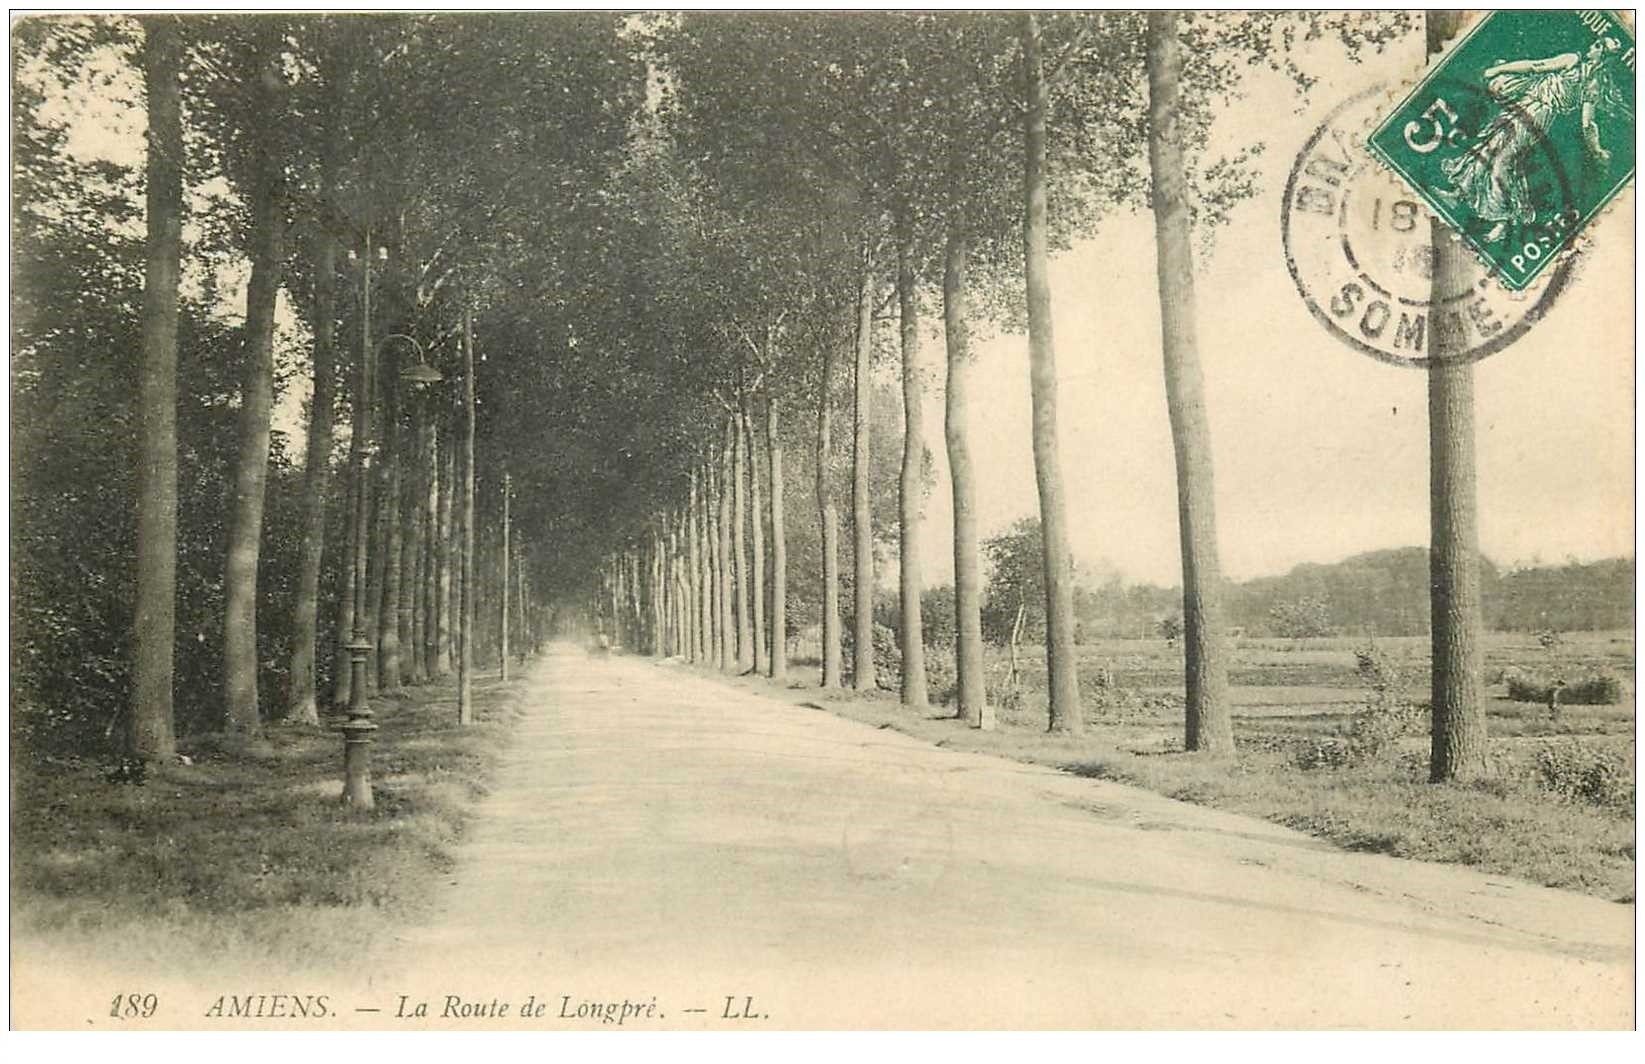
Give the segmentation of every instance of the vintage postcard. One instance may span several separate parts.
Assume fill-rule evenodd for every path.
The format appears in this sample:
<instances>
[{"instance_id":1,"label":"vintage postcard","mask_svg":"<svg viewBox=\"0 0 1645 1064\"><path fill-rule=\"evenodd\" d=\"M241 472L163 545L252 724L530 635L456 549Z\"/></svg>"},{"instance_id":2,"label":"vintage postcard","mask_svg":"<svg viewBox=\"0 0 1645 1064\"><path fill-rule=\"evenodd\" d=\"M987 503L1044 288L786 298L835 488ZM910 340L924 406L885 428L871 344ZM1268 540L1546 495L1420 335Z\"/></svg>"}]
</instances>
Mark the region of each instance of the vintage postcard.
<instances>
[{"instance_id":1,"label":"vintage postcard","mask_svg":"<svg viewBox=\"0 0 1645 1064\"><path fill-rule=\"evenodd\" d=\"M10 1026L21 1030L521 1031L1630 1029L1635 1026L1635 18L1612 11L877 10L107 13L12 16L9 476Z\"/></svg>"}]
</instances>

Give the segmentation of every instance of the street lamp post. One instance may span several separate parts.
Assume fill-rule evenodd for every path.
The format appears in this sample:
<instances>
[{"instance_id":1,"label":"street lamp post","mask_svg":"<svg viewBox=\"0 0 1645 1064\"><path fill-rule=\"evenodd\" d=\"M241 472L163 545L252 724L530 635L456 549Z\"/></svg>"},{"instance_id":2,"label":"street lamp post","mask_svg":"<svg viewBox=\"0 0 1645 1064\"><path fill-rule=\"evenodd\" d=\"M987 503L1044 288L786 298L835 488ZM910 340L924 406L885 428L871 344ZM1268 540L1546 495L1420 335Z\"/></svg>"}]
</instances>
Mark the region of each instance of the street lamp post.
<instances>
[{"instance_id":1,"label":"street lamp post","mask_svg":"<svg viewBox=\"0 0 1645 1064\"><path fill-rule=\"evenodd\" d=\"M351 545L354 592L353 629L343 648L349 654L350 686L346 720L338 729L344 737L344 787L340 800L355 809L368 810L374 806L371 788L369 746L377 727L372 721L366 693L367 660L372 648L366 628L368 523L370 508L368 489L371 461L371 398L374 388L373 357L376 351L371 336L371 273L373 246L368 225L363 232L361 315L360 369L356 381L354 439L351 449L355 486L355 538Z\"/></svg>"},{"instance_id":2,"label":"street lamp post","mask_svg":"<svg viewBox=\"0 0 1645 1064\"><path fill-rule=\"evenodd\" d=\"M364 688L364 677L367 657L372 645L357 626L352 639L344 648L349 651L352 676L347 720L338 727L344 738L344 786L342 800L346 804L362 810L370 810L374 803L371 790L369 746L378 727L371 719L372 714L367 704Z\"/></svg>"},{"instance_id":3,"label":"street lamp post","mask_svg":"<svg viewBox=\"0 0 1645 1064\"><path fill-rule=\"evenodd\" d=\"M365 628L365 526L368 515L364 495L361 490L357 515L359 535L356 545L355 626L350 641L343 646L349 655L351 673L350 696L346 720L338 729L344 737L344 786L341 801L357 809L370 810L374 804L371 786L370 745L377 730L367 701L365 679L368 656L372 646ZM369 322L370 260L366 259L363 311L367 316L363 336L368 357L364 399L370 395L370 370L377 348L391 340L400 339L410 342L417 352L418 362L400 373L400 380L418 386L439 381L442 375L427 364L422 347L414 338L403 334L390 334L373 346L370 342ZM362 440L358 466L361 485L369 474L371 456L369 442ZM368 402L361 402L360 432L369 432Z\"/></svg>"}]
</instances>

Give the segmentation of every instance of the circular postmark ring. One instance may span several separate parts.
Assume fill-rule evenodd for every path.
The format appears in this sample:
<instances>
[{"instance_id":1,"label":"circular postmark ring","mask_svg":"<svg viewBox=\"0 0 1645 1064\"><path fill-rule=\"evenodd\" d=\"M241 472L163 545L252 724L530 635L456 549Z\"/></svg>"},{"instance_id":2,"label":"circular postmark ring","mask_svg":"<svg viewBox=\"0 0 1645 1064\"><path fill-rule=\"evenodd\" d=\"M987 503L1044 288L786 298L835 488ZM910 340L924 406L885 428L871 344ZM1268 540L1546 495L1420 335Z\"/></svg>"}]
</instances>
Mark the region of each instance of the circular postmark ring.
<instances>
[{"instance_id":1,"label":"circular postmark ring","mask_svg":"<svg viewBox=\"0 0 1645 1064\"><path fill-rule=\"evenodd\" d=\"M1280 232L1287 268L1311 315L1347 346L1390 364L1424 368L1436 363L1426 348L1433 316L1431 226L1432 213L1414 197L1395 174L1373 158L1364 145L1365 130L1375 118L1375 104L1387 98L1385 87L1375 86L1349 97L1329 113L1300 150L1283 191ZM1469 341L1455 361L1477 361L1508 347L1545 316L1569 281L1575 253L1567 251L1535 291L1512 293L1497 283L1491 270L1466 247L1468 282L1440 297L1440 310ZM1569 187L1553 153L1546 151L1560 192L1569 200Z\"/></svg>"}]
</instances>

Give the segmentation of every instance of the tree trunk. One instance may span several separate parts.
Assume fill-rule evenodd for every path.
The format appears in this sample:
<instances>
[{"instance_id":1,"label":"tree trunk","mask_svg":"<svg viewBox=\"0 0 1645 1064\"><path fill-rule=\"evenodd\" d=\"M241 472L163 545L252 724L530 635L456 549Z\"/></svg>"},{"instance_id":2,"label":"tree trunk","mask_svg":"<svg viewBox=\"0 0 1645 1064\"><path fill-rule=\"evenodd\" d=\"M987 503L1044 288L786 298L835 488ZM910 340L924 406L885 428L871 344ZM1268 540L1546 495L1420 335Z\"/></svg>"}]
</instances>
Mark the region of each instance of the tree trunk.
<instances>
[{"instance_id":1,"label":"tree trunk","mask_svg":"<svg viewBox=\"0 0 1645 1064\"><path fill-rule=\"evenodd\" d=\"M256 173L250 198L252 267L248 287L244 342L244 369L238 425L238 447L228 527L225 573L224 672L226 727L230 734L242 739L259 736L257 581L271 435L274 317L283 260L284 214L283 166L271 141L277 124L275 78L264 68L274 57L264 54L254 75L259 112L269 120L257 145Z\"/></svg>"},{"instance_id":2,"label":"tree trunk","mask_svg":"<svg viewBox=\"0 0 1645 1064\"><path fill-rule=\"evenodd\" d=\"M748 459L748 480L751 516L751 586L753 671L758 674L767 674L769 660L766 636L765 572L766 558L765 515L762 495L758 444L751 419L745 410L739 413L739 431Z\"/></svg>"},{"instance_id":3,"label":"tree trunk","mask_svg":"<svg viewBox=\"0 0 1645 1064\"><path fill-rule=\"evenodd\" d=\"M633 651L641 651L644 641L643 623L638 610L638 594L636 586L637 560L637 548L631 548L619 558L619 575L620 603L623 613L625 633L623 645Z\"/></svg>"},{"instance_id":4,"label":"tree trunk","mask_svg":"<svg viewBox=\"0 0 1645 1064\"><path fill-rule=\"evenodd\" d=\"M401 602L403 563L404 482L401 449L401 421L398 345L385 343L384 350L387 355L383 367L384 424L383 443L385 490L380 507L384 517L384 539L385 568L379 622L379 690L395 692L402 684L401 637Z\"/></svg>"},{"instance_id":5,"label":"tree trunk","mask_svg":"<svg viewBox=\"0 0 1645 1064\"><path fill-rule=\"evenodd\" d=\"M731 471L733 486L733 550L735 559L737 652L736 669L740 675L756 668L753 647L753 614L750 589L750 568L746 527L748 521L747 490L748 455L740 412L734 412L729 419L727 447L731 455Z\"/></svg>"},{"instance_id":6,"label":"tree trunk","mask_svg":"<svg viewBox=\"0 0 1645 1064\"><path fill-rule=\"evenodd\" d=\"M716 600L717 582L714 554L715 539L712 534L712 479L709 466L706 461L699 464L698 503L695 532L698 542L700 567L699 602L701 664L712 666L718 662L718 643L717 638L718 616Z\"/></svg>"},{"instance_id":7,"label":"tree trunk","mask_svg":"<svg viewBox=\"0 0 1645 1064\"><path fill-rule=\"evenodd\" d=\"M678 517L679 545L678 562L679 568L679 651L685 660L697 663L697 620L703 616L697 605L696 517L690 512L696 503L696 478L693 474L692 492Z\"/></svg>"},{"instance_id":8,"label":"tree trunk","mask_svg":"<svg viewBox=\"0 0 1645 1064\"><path fill-rule=\"evenodd\" d=\"M410 651L415 660L415 677L420 684L432 680L433 606L434 559L433 554L435 492L437 484L437 472L431 452L433 442L432 412L425 403L418 420L415 463L418 470L415 526L417 530L415 559L416 579L416 597L413 616L413 645Z\"/></svg>"},{"instance_id":9,"label":"tree trunk","mask_svg":"<svg viewBox=\"0 0 1645 1064\"><path fill-rule=\"evenodd\" d=\"M644 621L639 608L638 563L639 547L633 547L623 554L621 561L623 604L627 633L623 644L634 652L643 653L646 637Z\"/></svg>"},{"instance_id":10,"label":"tree trunk","mask_svg":"<svg viewBox=\"0 0 1645 1064\"><path fill-rule=\"evenodd\" d=\"M666 545L661 526L652 528L649 546L644 562L646 589L647 618L650 629L646 651L653 657L665 657L667 642L670 634L667 615L669 589L665 580L668 562Z\"/></svg>"},{"instance_id":11,"label":"tree trunk","mask_svg":"<svg viewBox=\"0 0 1645 1064\"><path fill-rule=\"evenodd\" d=\"M488 600L487 557L487 546L483 519L476 510L476 518L473 530L472 605L474 613L469 631L472 650L470 655L471 673L478 670L480 662L485 659L490 637L490 619L488 614L479 607ZM476 480L476 506L478 506L478 489Z\"/></svg>"},{"instance_id":12,"label":"tree trunk","mask_svg":"<svg viewBox=\"0 0 1645 1064\"><path fill-rule=\"evenodd\" d=\"M664 530L661 534L663 546L658 578L662 595L661 614L664 625L662 643L658 653L664 657L683 657L684 631L681 595L681 543L678 532L679 522L677 513L670 513L664 521Z\"/></svg>"},{"instance_id":13,"label":"tree trunk","mask_svg":"<svg viewBox=\"0 0 1645 1064\"><path fill-rule=\"evenodd\" d=\"M701 465L698 525L702 571L701 601L703 662L711 667L717 665L719 658L718 568L716 555L718 540L714 530L714 494L712 464L704 460Z\"/></svg>"},{"instance_id":14,"label":"tree trunk","mask_svg":"<svg viewBox=\"0 0 1645 1064\"><path fill-rule=\"evenodd\" d=\"M768 396L765 405L765 425L767 446L771 525L771 595L768 675L774 681L785 684L787 675L786 562L786 530L784 508L783 455L775 400Z\"/></svg>"},{"instance_id":15,"label":"tree trunk","mask_svg":"<svg viewBox=\"0 0 1645 1064\"><path fill-rule=\"evenodd\" d=\"M704 532L708 570L706 574L708 585L707 593L710 621L709 662L712 667L720 668L725 655L724 642L726 635L723 624L724 612L722 605L722 571L723 560L720 547L721 541L718 515L720 486L718 482L717 463L711 456L704 465ZM712 457L714 449L711 445L710 452Z\"/></svg>"},{"instance_id":16,"label":"tree trunk","mask_svg":"<svg viewBox=\"0 0 1645 1064\"><path fill-rule=\"evenodd\" d=\"M388 464L384 455L379 452L374 458L372 477L372 505L367 574L365 625L366 637L370 645L366 669L367 695L373 694L380 689L381 635L384 589L387 570L388 512L390 497L388 481ZM381 431L373 441L374 446L380 441ZM378 410L379 417L385 412Z\"/></svg>"},{"instance_id":17,"label":"tree trunk","mask_svg":"<svg viewBox=\"0 0 1645 1064\"><path fill-rule=\"evenodd\" d=\"M1023 14L1023 45L1027 94L1023 225L1029 337L1033 448L1042 524L1046 603L1046 640L1049 731L1077 733L1083 730L1074 637L1073 582L1057 424L1057 378L1048 267L1047 191L1045 174L1048 91L1044 77L1037 17L1031 12Z\"/></svg>"},{"instance_id":18,"label":"tree trunk","mask_svg":"<svg viewBox=\"0 0 1645 1064\"><path fill-rule=\"evenodd\" d=\"M511 484L509 474L505 471L502 478L502 519L500 560L501 586L499 656L500 680L508 680L510 644L510 504Z\"/></svg>"},{"instance_id":19,"label":"tree trunk","mask_svg":"<svg viewBox=\"0 0 1645 1064\"><path fill-rule=\"evenodd\" d=\"M417 429L415 459L417 495L411 502L413 509L412 527L415 531L414 548L412 553L415 591L412 610L412 642L406 651L412 663L412 678L420 684L428 681L428 644L430 639L428 626L430 569L429 564L430 521L428 516L431 481L427 451L429 426L420 417Z\"/></svg>"},{"instance_id":20,"label":"tree trunk","mask_svg":"<svg viewBox=\"0 0 1645 1064\"><path fill-rule=\"evenodd\" d=\"M455 579L453 560L454 534L454 498L457 493L456 462L456 449L454 433L442 433L440 441L441 461L441 486L438 509L438 548L437 659L439 666L436 674L441 675L455 668L455 647L453 639L453 594Z\"/></svg>"},{"instance_id":21,"label":"tree trunk","mask_svg":"<svg viewBox=\"0 0 1645 1064\"><path fill-rule=\"evenodd\" d=\"M680 584L681 653L688 662L697 661L695 654L698 643L698 625L700 617L693 580L692 537L689 514L683 515L679 526L680 546L678 561L678 576Z\"/></svg>"},{"instance_id":22,"label":"tree trunk","mask_svg":"<svg viewBox=\"0 0 1645 1064\"><path fill-rule=\"evenodd\" d=\"M1196 309L1186 176L1182 148L1180 85L1182 58L1174 11L1153 11L1148 14L1147 56L1150 96L1149 133L1165 385L1175 456L1182 571L1186 702L1185 749L1215 755L1233 753L1234 740L1228 700L1226 648L1221 615L1222 580L1216 530L1212 450L1196 333Z\"/></svg>"},{"instance_id":23,"label":"tree trunk","mask_svg":"<svg viewBox=\"0 0 1645 1064\"><path fill-rule=\"evenodd\" d=\"M686 661L691 659L693 620L691 591L689 585L689 536L683 514L677 514L671 532L673 565L670 575L673 591L673 622L675 626L674 654Z\"/></svg>"},{"instance_id":24,"label":"tree trunk","mask_svg":"<svg viewBox=\"0 0 1645 1064\"><path fill-rule=\"evenodd\" d=\"M290 695L285 712L286 720L306 724L319 724L315 675L319 580L322 561L334 409L336 244L328 232L316 236L312 372L313 384L306 452L300 564L294 612Z\"/></svg>"},{"instance_id":25,"label":"tree trunk","mask_svg":"<svg viewBox=\"0 0 1645 1064\"><path fill-rule=\"evenodd\" d=\"M641 556L641 566L643 586L642 602L647 627L646 640L646 653L652 656L661 656L663 643L666 639L665 590L661 575L664 563L664 549L659 531L653 527L649 541Z\"/></svg>"},{"instance_id":26,"label":"tree trunk","mask_svg":"<svg viewBox=\"0 0 1645 1064\"><path fill-rule=\"evenodd\" d=\"M528 587L524 563L527 552L527 544L523 539L519 539L515 547L514 562L514 571L516 575L516 626L514 643L516 660L523 663L531 652L529 633L529 608Z\"/></svg>"},{"instance_id":27,"label":"tree trunk","mask_svg":"<svg viewBox=\"0 0 1645 1064\"><path fill-rule=\"evenodd\" d=\"M697 470L693 469L690 474L690 497L687 515L688 557L690 588L689 608L692 612L692 629L688 643L690 660L694 663L703 663L709 655L707 638L709 615L707 600L706 560L701 529L701 487Z\"/></svg>"},{"instance_id":28,"label":"tree trunk","mask_svg":"<svg viewBox=\"0 0 1645 1064\"><path fill-rule=\"evenodd\" d=\"M648 653L654 636L654 631L648 605L647 571L646 560L649 551L643 546L637 546L631 552L632 601L637 635L635 649L645 649Z\"/></svg>"},{"instance_id":29,"label":"tree trunk","mask_svg":"<svg viewBox=\"0 0 1645 1064\"><path fill-rule=\"evenodd\" d=\"M696 603L694 580L693 540L690 514L688 509L680 518L678 525L679 546L677 561L680 598L679 607L681 629L680 652L686 660L694 662L696 658L698 613Z\"/></svg>"},{"instance_id":30,"label":"tree trunk","mask_svg":"<svg viewBox=\"0 0 1645 1064\"><path fill-rule=\"evenodd\" d=\"M643 632L638 649L648 655L654 654L657 626L657 617L654 603L656 590L653 578L656 553L654 539L648 538L634 551L634 569L637 575L636 586L637 609L640 615Z\"/></svg>"},{"instance_id":31,"label":"tree trunk","mask_svg":"<svg viewBox=\"0 0 1645 1064\"><path fill-rule=\"evenodd\" d=\"M922 611L923 569L920 546L925 507L925 474L929 459L924 436L924 384L918 357L919 335L918 299L912 231L906 228L899 243L897 289L899 308L899 330L905 422L899 493L900 515L900 647L902 659L901 701L906 705L923 708L928 702Z\"/></svg>"},{"instance_id":32,"label":"tree trunk","mask_svg":"<svg viewBox=\"0 0 1645 1064\"><path fill-rule=\"evenodd\" d=\"M131 755L148 760L167 760L175 755L174 699L176 566L178 523L176 374L181 243L183 142L179 77L183 47L178 19L168 16L145 18L144 70L148 101L147 168L147 236L138 401L140 432L137 490L137 579L134 633L134 691L126 740Z\"/></svg>"},{"instance_id":33,"label":"tree trunk","mask_svg":"<svg viewBox=\"0 0 1645 1064\"><path fill-rule=\"evenodd\" d=\"M1428 394L1430 460L1432 716L1430 777L1435 782L1476 778L1487 773L1487 734L1483 685L1483 613L1481 601L1473 401L1473 365L1466 352L1467 334L1460 315L1432 314ZM1443 294L1466 286L1469 253L1441 219L1431 219L1431 240L1435 264L1431 283L1435 307ZM1432 11L1426 13L1428 55L1437 55L1462 28L1461 13Z\"/></svg>"},{"instance_id":34,"label":"tree trunk","mask_svg":"<svg viewBox=\"0 0 1645 1064\"><path fill-rule=\"evenodd\" d=\"M346 518L343 547L346 556L341 559L341 575L342 583L338 603L331 703L334 707L347 707L352 686L351 656L345 646L353 640L355 633L355 615L357 600L355 554L358 531L358 479L351 456L350 471L346 491ZM351 427L351 435L359 430Z\"/></svg>"},{"instance_id":35,"label":"tree trunk","mask_svg":"<svg viewBox=\"0 0 1645 1064\"><path fill-rule=\"evenodd\" d=\"M833 411L832 385L834 356L832 346L825 344L821 382L819 389L816 446L816 491L820 515L823 580L822 641L822 688L836 689L842 686L842 656L839 606L838 507L833 493L830 474L831 434Z\"/></svg>"},{"instance_id":36,"label":"tree trunk","mask_svg":"<svg viewBox=\"0 0 1645 1064\"><path fill-rule=\"evenodd\" d=\"M954 535L957 716L973 726L983 727L987 713L984 648L980 622L981 582L976 510L976 484L969 443L970 421L969 398L974 361L969 345L966 298L967 237L958 224L950 228L945 253L944 290L944 319L947 354L945 433L952 485Z\"/></svg>"},{"instance_id":37,"label":"tree trunk","mask_svg":"<svg viewBox=\"0 0 1645 1064\"><path fill-rule=\"evenodd\" d=\"M370 571L368 555L372 526L370 440L372 429L371 410L375 388L371 323L371 237L368 225L363 246L359 315L360 323L360 346L354 369L351 400L350 501L345 605L339 612L338 656L336 660L337 682L334 688L334 704L340 708L350 705L353 679L352 655L344 644L374 639L374 627L369 623ZM363 688L369 688L373 660L368 650L361 678Z\"/></svg>"},{"instance_id":38,"label":"tree trunk","mask_svg":"<svg viewBox=\"0 0 1645 1064\"><path fill-rule=\"evenodd\" d=\"M473 724L472 685L475 628L474 559L475 507L474 472L476 391L471 312L465 305L463 323L464 379L463 406L464 419L462 448L461 515L461 597L458 645L458 724L463 725Z\"/></svg>"},{"instance_id":39,"label":"tree trunk","mask_svg":"<svg viewBox=\"0 0 1645 1064\"><path fill-rule=\"evenodd\" d=\"M718 529L720 623L722 633L720 667L722 671L733 672L737 663L737 629L732 597L733 591L733 487L732 428L728 419L722 447L718 456L719 500Z\"/></svg>"},{"instance_id":40,"label":"tree trunk","mask_svg":"<svg viewBox=\"0 0 1645 1064\"><path fill-rule=\"evenodd\" d=\"M677 591L678 547L674 521L671 515L664 518L654 541L656 545L655 577L657 634L654 654L663 657L677 657L680 634L678 623L679 604Z\"/></svg>"},{"instance_id":41,"label":"tree trunk","mask_svg":"<svg viewBox=\"0 0 1645 1064\"><path fill-rule=\"evenodd\" d=\"M705 460L698 464L698 491L694 533L697 537L700 562L699 610L701 629L701 662L711 666L718 662L718 643L717 639L718 613L716 599L717 579L714 555L716 539L713 534L712 513L712 475L710 466Z\"/></svg>"},{"instance_id":42,"label":"tree trunk","mask_svg":"<svg viewBox=\"0 0 1645 1064\"><path fill-rule=\"evenodd\" d=\"M415 684L422 682L421 626L420 619L422 580L422 525L421 516L426 490L421 474L423 468L420 419L414 416L409 434L405 432L402 456L404 507L401 560L401 592L400 615L401 674L403 682Z\"/></svg>"},{"instance_id":43,"label":"tree trunk","mask_svg":"<svg viewBox=\"0 0 1645 1064\"><path fill-rule=\"evenodd\" d=\"M423 465L427 489L423 506L423 569L422 598L424 675L431 683L441 675L442 667L439 639L440 617L440 558L442 542L439 521L440 480L439 435L434 416L430 412L424 424Z\"/></svg>"},{"instance_id":44,"label":"tree trunk","mask_svg":"<svg viewBox=\"0 0 1645 1064\"><path fill-rule=\"evenodd\" d=\"M853 515L854 549L854 599L853 688L859 692L872 691L876 686L873 640L874 572L870 463L871 451L871 373L873 304L876 293L871 263L865 254L858 289L854 374Z\"/></svg>"},{"instance_id":45,"label":"tree trunk","mask_svg":"<svg viewBox=\"0 0 1645 1064\"><path fill-rule=\"evenodd\" d=\"M660 529L653 527L643 562L645 585L645 604L648 628L647 653L655 657L663 657L668 636L667 611L667 589L663 575L666 569L666 549Z\"/></svg>"}]
</instances>

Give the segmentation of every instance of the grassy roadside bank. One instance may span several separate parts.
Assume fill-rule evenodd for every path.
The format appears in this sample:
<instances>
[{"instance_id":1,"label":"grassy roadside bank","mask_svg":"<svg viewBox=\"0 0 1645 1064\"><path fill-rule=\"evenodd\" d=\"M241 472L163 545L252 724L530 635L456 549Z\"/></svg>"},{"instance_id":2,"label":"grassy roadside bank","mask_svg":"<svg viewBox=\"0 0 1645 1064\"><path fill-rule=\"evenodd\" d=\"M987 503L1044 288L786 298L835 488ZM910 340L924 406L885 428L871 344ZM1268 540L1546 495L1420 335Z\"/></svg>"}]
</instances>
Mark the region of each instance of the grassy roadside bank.
<instances>
[{"instance_id":1,"label":"grassy roadside bank","mask_svg":"<svg viewBox=\"0 0 1645 1064\"><path fill-rule=\"evenodd\" d=\"M255 957L282 967L327 968L370 946L384 931L413 919L431 899L521 713L522 681L501 682L493 675L476 678L476 725L457 728L454 683L411 687L372 703L379 730L373 750L375 809L363 814L341 806L341 741L330 720L318 727L273 724L255 752L229 754L217 737L203 736L178 744L190 761L154 768L142 783L115 782L103 764L60 760L12 764L11 879L13 936L49 942L54 950L93 949L102 960L197 962L205 956Z\"/></svg>"},{"instance_id":2,"label":"grassy roadside bank","mask_svg":"<svg viewBox=\"0 0 1645 1064\"><path fill-rule=\"evenodd\" d=\"M1492 778L1463 786L1426 783L1425 741L1412 736L1368 763L1325 769L1300 767L1295 750L1313 732L1329 734L1337 725L1319 720L1286 721L1282 731L1271 717L1235 717L1240 753L1234 760L1210 761L1181 751L1180 720L1167 720L1168 711L1090 722L1082 737L1052 737L1043 731L1043 715L1002 711L997 729L983 733L951 718L952 707L933 706L916 712L901 705L893 693L822 692L807 679L781 689L755 677L730 678L706 668L691 672L951 748L992 755L1143 788L1172 798L1253 816L1301 830L1351 850L1469 866L1624 903L1635 900L1635 825L1633 805L1600 805L1551 793L1536 781L1536 757L1545 744L1567 742L1567 736L1533 734L1511 705L1492 706L1493 754L1498 768ZM1632 765L1633 735L1622 727L1618 707L1571 707L1565 728L1610 730L1596 740L1610 743Z\"/></svg>"}]
</instances>

